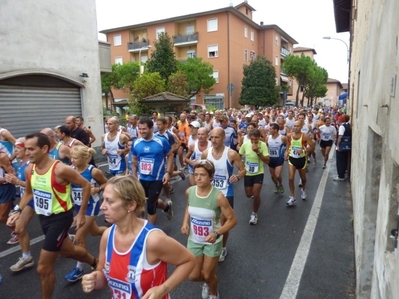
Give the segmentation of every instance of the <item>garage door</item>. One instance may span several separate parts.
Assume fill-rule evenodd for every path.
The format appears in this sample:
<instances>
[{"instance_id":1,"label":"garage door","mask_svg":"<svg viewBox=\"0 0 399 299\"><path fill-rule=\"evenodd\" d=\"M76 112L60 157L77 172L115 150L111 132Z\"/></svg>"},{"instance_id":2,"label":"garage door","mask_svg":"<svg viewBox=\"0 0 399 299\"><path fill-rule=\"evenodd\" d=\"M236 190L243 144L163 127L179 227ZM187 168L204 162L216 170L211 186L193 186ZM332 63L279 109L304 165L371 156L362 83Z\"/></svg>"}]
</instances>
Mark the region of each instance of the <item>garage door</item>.
<instances>
[{"instance_id":1,"label":"garage door","mask_svg":"<svg viewBox=\"0 0 399 299\"><path fill-rule=\"evenodd\" d=\"M53 128L58 125L65 123L65 118L70 115L82 115L80 89L77 87L34 87L1 85L0 81L0 126L7 129L17 138L33 132L39 131L43 128L48 127Z\"/></svg>"}]
</instances>

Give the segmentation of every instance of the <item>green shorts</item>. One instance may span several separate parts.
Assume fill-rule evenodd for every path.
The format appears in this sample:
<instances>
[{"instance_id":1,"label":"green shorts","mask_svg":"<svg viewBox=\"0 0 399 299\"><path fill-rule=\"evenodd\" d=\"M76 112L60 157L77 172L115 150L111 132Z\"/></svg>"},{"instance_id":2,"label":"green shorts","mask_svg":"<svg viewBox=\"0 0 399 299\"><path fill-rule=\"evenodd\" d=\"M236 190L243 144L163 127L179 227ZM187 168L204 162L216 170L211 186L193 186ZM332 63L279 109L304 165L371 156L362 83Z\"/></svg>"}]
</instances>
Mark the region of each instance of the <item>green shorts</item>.
<instances>
[{"instance_id":1,"label":"green shorts","mask_svg":"<svg viewBox=\"0 0 399 299\"><path fill-rule=\"evenodd\" d=\"M201 244L193 242L190 238L188 238L187 247L194 255L196 257L202 256L204 255L210 257L219 257L222 251L222 238L219 239L217 243L211 244Z\"/></svg>"}]
</instances>

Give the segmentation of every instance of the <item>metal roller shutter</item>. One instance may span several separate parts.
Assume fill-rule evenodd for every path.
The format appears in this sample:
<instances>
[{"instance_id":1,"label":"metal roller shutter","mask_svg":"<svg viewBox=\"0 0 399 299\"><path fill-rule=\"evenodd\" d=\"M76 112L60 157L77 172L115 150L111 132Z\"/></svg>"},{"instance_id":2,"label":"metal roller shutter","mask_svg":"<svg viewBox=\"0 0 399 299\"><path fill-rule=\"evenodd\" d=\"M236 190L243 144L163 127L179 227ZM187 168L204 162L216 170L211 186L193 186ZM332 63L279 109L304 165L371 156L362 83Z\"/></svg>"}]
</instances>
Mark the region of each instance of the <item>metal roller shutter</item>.
<instances>
[{"instance_id":1,"label":"metal roller shutter","mask_svg":"<svg viewBox=\"0 0 399 299\"><path fill-rule=\"evenodd\" d=\"M80 89L72 87L36 87L8 86L0 85L0 126L7 129L17 138L33 132L39 131L46 127L54 128L56 126L65 123L65 118L70 115L81 115L81 102Z\"/></svg>"}]
</instances>

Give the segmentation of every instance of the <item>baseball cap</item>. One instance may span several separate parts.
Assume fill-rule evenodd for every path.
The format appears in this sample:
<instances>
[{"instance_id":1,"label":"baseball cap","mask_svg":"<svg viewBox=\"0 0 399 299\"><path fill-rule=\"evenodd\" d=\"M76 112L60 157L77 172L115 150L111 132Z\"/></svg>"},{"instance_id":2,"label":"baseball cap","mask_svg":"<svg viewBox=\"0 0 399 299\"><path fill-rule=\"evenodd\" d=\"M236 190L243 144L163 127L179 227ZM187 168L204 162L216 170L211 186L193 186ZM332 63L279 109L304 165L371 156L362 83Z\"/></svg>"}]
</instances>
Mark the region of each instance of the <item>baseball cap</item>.
<instances>
[{"instance_id":1,"label":"baseball cap","mask_svg":"<svg viewBox=\"0 0 399 299\"><path fill-rule=\"evenodd\" d=\"M200 128L201 127L199 122L198 121L194 121L192 122L191 122L189 126L192 126L196 128Z\"/></svg>"}]
</instances>

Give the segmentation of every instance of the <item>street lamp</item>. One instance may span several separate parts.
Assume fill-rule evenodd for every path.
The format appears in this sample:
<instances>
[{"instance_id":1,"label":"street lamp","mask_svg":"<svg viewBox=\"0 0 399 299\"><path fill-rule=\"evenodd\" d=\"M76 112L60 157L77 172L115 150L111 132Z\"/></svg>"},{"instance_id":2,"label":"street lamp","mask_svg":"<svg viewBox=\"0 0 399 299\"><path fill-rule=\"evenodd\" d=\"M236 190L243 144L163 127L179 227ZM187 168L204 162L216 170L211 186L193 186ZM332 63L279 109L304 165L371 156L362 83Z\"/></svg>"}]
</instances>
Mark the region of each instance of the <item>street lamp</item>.
<instances>
[{"instance_id":1,"label":"street lamp","mask_svg":"<svg viewBox=\"0 0 399 299\"><path fill-rule=\"evenodd\" d=\"M343 40L338 38L334 38L329 36L326 36L322 38L324 39L328 39L328 40L332 39L340 41L345 44L345 45L347 49L347 63L349 64L350 59L350 54L348 44ZM348 70L348 85L347 98L350 99L350 65L349 65Z\"/></svg>"},{"instance_id":2,"label":"street lamp","mask_svg":"<svg viewBox=\"0 0 399 299\"><path fill-rule=\"evenodd\" d=\"M349 48L347 44L344 40L336 38L331 37L329 36L325 36L327 37L323 37L323 39L329 39L329 40L331 39L338 40L344 43L347 49L347 63L349 63L349 57L350 59L349 52Z\"/></svg>"},{"instance_id":3,"label":"street lamp","mask_svg":"<svg viewBox=\"0 0 399 299\"><path fill-rule=\"evenodd\" d=\"M141 51L146 49L149 50L149 48L153 47L150 45L146 46L144 46L139 49L139 67L140 67L139 71L140 77L144 71L144 66L141 65Z\"/></svg>"}]
</instances>

